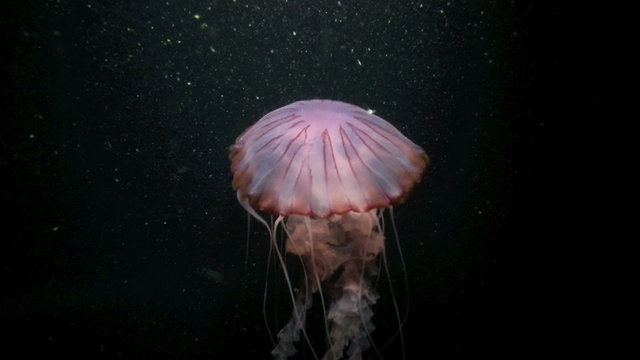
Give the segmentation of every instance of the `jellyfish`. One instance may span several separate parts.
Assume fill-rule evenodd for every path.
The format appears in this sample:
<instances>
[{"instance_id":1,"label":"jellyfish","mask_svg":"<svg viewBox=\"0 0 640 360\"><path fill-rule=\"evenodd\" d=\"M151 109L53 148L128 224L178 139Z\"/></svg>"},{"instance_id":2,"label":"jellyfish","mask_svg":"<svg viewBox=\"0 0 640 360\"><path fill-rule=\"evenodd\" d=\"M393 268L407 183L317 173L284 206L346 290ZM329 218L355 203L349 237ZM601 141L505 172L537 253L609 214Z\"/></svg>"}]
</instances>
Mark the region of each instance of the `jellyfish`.
<instances>
[{"instance_id":1,"label":"jellyfish","mask_svg":"<svg viewBox=\"0 0 640 360\"><path fill-rule=\"evenodd\" d=\"M240 135L230 150L231 171L238 201L251 215L267 226L273 246L277 249L276 238L278 227L282 226L286 235L285 252L299 256L304 266L305 290L295 293L281 251L276 252L288 286L293 308L290 319L277 335L277 342L271 353L274 359L286 359L297 352L295 344L303 336L310 345L305 328L307 311L311 308L314 294L318 293L325 316L326 350L322 360L361 359L362 353L371 347L371 334L374 329L372 308L378 298L373 282L378 273L378 260L384 249L384 233L380 222L383 210L402 202L414 186L420 181L429 161L425 152L385 120L358 106L331 100L306 100L292 103L267 114ZM276 219L269 224L259 212L275 215ZM311 346L314 358L319 358Z\"/></svg>"}]
</instances>

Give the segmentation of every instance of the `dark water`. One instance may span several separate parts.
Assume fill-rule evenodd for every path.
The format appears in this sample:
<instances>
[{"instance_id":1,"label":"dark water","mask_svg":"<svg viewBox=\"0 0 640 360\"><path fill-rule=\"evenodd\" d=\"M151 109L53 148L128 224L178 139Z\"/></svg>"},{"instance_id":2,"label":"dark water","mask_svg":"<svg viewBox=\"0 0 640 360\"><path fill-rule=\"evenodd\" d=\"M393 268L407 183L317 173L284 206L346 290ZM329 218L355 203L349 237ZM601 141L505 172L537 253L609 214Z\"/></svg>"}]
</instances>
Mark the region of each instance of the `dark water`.
<instances>
[{"instance_id":1,"label":"dark water","mask_svg":"<svg viewBox=\"0 0 640 360\"><path fill-rule=\"evenodd\" d=\"M563 35L548 36L563 19L556 11L508 1L168 1L24 1L2 6L2 35L11 52L2 56L3 106L1 112L2 227L0 325L10 332L2 337L2 351L90 358L182 358L189 359L268 358L272 347L262 316L262 302L268 246L265 232L254 222L245 266L246 214L236 202L230 183L228 149L237 135L270 110L304 98L331 98L374 109L427 151L433 161L424 180L395 212L408 272L410 311L404 334L408 359L519 358L545 353L546 346L561 342L555 317L546 312L562 292L545 291L556 256L549 256L558 238L570 238L576 227L566 205L579 197L571 191L571 169L555 164L558 133L571 125L556 126L555 118L569 114L562 106L565 79L554 76L562 63ZM398 326L386 288L376 310L374 339L383 344ZM280 277L272 272L274 291L267 306L269 316L281 325L289 311ZM397 253L390 249L391 274L398 290L403 282ZM399 345L395 342L383 351L384 359L398 359ZM408 303L404 292L396 294L403 307Z\"/></svg>"}]
</instances>

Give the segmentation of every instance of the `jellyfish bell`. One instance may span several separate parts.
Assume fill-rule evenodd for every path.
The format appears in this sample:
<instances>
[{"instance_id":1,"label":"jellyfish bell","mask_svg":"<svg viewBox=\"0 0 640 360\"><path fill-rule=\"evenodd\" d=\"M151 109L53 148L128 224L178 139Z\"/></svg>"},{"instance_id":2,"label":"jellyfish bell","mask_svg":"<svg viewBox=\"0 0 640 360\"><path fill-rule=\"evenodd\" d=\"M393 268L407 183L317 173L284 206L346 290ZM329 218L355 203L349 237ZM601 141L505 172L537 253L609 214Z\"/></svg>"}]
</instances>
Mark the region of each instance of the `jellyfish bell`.
<instances>
[{"instance_id":1,"label":"jellyfish bell","mask_svg":"<svg viewBox=\"0 0 640 360\"><path fill-rule=\"evenodd\" d=\"M375 208L384 208L399 202L419 180L427 164L426 154L385 120L359 107L341 102L325 100L310 100L296 102L269 113L238 137L231 149L233 184L240 198L247 199L252 207L280 215L300 214L323 218L333 214L341 214L349 211L362 212Z\"/></svg>"},{"instance_id":2,"label":"jellyfish bell","mask_svg":"<svg viewBox=\"0 0 640 360\"><path fill-rule=\"evenodd\" d=\"M403 201L421 177L428 164L428 158L424 151L386 121L369 111L347 103L328 100L307 100L296 102L270 112L239 136L230 150L231 169L238 200L248 212L267 227L276 250L276 229L282 222L287 238L285 250L300 257L304 265L308 291L294 294L281 252L276 251L288 284L294 308L290 320L278 333L278 342L272 353L274 359L286 359L296 352L294 344L303 335L309 343L304 327L306 312L311 306L312 295L317 292L323 307L328 306L325 324L328 348L322 359L333 360L344 358L357 359L371 346L370 335L374 328L371 308L378 296L371 283L378 272L377 259L384 249L384 233L380 223L381 211ZM268 224L256 210L279 216L273 225ZM323 288L327 288L330 299L325 299Z\"/></svg>"}]
</instances>

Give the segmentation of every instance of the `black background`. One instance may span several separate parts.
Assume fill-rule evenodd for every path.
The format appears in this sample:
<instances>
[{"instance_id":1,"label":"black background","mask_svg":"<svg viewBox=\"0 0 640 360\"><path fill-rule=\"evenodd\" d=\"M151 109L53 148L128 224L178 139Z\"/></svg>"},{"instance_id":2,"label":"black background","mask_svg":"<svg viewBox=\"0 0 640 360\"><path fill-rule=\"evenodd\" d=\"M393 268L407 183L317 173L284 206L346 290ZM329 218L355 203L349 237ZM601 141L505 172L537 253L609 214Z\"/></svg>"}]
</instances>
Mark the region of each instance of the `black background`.
<instances>
[{"instance_id":1,"label":"black background","mask_svg":"<svg viewBox=\"0 0 640 360\"><path fill-rule=\"evenodd\" d=\"M582 185L592 159L584 150L579 121L582 114L599 111L599 97L582 86L598 79L571 55L593 33L573 26L564 9L511 1L166 1L27 1L3 3L0 17L3 41L0 134L2 267L1 271L0 324L9 333L1 338L3 351L89 358L268 358L271 345L261 311L268 247L266 232L253 222L247 251L247 218L231 189L227 149L239 133L269 111L302 98L332 98L372 108L427 151L433 163L406 203L393 209L408 270L409 297L399 290L395 297L411 310L404 331L407 357L435 359L525 358L543 355L561 344L560 353L572 345L568 335L578 317L572 293L581 283L569 257L580 257L579 239L581 210L588 201ZM376 310L374 339L383 344L398 326L388 292L383 289ZM275 288L267 305L273 331L289 312L280 277L272 271L269 284ZM397 254L390 248L391 273L397 285L404 281ZM384 359L400 358L396 342L383 351Z\"/></svg>"}]
</instances>

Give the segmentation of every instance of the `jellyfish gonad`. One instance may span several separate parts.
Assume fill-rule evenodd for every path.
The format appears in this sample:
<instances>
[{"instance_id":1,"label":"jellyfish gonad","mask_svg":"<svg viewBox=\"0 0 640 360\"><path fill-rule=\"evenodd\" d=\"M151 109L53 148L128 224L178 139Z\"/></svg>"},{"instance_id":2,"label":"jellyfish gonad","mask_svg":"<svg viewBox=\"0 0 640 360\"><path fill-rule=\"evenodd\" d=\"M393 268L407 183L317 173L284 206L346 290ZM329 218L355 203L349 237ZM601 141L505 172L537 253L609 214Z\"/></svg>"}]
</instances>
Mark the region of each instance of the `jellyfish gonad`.
<instances>
[{"instance_id":1,"label":"jellyfish gonad","mask_svg":"<svg viewBox=\"0 0 640 360\"><path fill-rule=\"evenodd\" d=\"M372 282L378 272L378 259L384 248L384 234L380 223L381 211L403 201L422 175L428 164L428 158L424 151L385 120L362 108L342 102L326 100L309 100L292 103L269 113L238 137L230 152L231 169L238 200L250 214L267 226L274 247L278 226L282 225L287 237L285 250L301 258L306 275L307 291L294 293L282 254L277 252L290 292L294 308L289 321L280 331L272 354L275 359L286 359L296 353L295 343L302 336L309 342L305 329L305 320L314 293L319 293L322 306L327 306L325 323L327 348L322 360L361 359L361 354L371 346L370 334L374 330L372 308L378 297ZM277 216L276 221L270 224L260 216L259 211Z\"/></svg>"}]
</instances>

